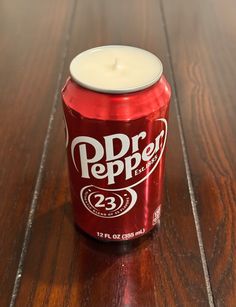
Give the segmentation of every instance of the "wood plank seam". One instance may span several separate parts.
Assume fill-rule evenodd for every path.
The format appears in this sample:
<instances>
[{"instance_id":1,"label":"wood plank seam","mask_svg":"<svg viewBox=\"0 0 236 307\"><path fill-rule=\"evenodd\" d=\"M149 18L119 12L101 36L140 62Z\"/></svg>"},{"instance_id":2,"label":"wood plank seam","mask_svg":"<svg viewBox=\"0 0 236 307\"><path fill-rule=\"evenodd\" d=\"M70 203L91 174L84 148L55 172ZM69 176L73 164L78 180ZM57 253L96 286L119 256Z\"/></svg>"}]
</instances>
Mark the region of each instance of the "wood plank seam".
<instances>
[{"instance_id":1,"label":"wood plank seam","mask_svg":"<svg viewBox=\"0 0 236 307\"><path fill-rule=\"evenodd\" d=\"M68 52L69 46L69 42L75 13L77 1L74 0L72 5L71 14L70 12L67 28L65 32L65 40L64 49L62 53L61 60L61 64L56 84L56 86L52 104L52 108L49 117L48 125L43 146L42 153L35 185L26 226L25 231L24 239L22 245L20 257L17 270L9 307L15 306L17 296L20 285L24 265L24 261L29 243L33 225L35 213L37 208L38 199L41 188L44 172L45 166L51 134L53 126L54 119L57 109L58 103L60 98L59 96L61 84L62 82L63 72L65 68L66 57Z\"/></svg>"},{"instance_id":2,"label":"wood plank seam","mask_svg":"<svg viewBox=\"0 0 236 307\"><path fill-rule=\"evenodd\" d=\"M193 186L191 173L190 169L188 156L186 147L180 110L178 97L177 92L175 79L172 59L171 55L171 51L167 26L163 4L163 0L160 0L160 8L162 20L163 29L165 34L167 47L167 56L169 60L169 64L171 81L173 85L172 92L172 100L175 106L178 125L183 154L183 157L186 174L188 186L192 209L194 220L197 236L199 247L202 265L205 281L206 288L208 297L209 307L215 307L212 291L211 281L210 280L208 267L206 258L205 249L203 243L201 228L197 208L197 203Z\"/></svg>"}]
</instances>

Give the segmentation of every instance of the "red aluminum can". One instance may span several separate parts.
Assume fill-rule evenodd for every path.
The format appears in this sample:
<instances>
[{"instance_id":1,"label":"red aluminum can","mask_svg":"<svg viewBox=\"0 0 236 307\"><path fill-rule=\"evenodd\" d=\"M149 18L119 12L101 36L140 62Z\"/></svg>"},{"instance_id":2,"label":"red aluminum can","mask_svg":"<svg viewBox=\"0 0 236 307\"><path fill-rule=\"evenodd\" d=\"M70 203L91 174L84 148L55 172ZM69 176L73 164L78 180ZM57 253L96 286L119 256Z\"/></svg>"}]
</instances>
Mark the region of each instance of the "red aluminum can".
<instances>
[{"instance_id":1,"label":"red aluminum can","mask_svg":"<svg viewBox=\"0 0 236 307\"><path fill-rule=\"evenodd\" d=\"M62 91L62 96L66 129L66 141L70 182L71 194L76 225L89 235L100 240L115 241L121 241L133 239L141 236L150 231L155 225L159 224L163 190L163 176L168 125L167 123L170 97L171 93L169 85L163 74L156 83L140 91L122 94L116 94L97 92L81 86L70 77L67 81Z\"/></svg>"}]
</instances>

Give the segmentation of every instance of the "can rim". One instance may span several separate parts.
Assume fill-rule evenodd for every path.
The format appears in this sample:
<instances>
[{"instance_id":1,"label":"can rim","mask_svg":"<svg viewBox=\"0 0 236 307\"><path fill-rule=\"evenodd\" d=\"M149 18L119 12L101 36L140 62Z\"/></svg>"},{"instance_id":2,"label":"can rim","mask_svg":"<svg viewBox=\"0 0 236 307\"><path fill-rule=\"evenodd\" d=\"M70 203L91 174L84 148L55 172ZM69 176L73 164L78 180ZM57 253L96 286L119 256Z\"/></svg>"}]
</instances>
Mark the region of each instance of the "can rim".
<instances>
[{"instance_id":1,"label":"can rim","mask_svg":"<svg viewBox=\"0 0 236 307\"><path fill-rule=\"evenodd\" d=\"M146 89L150 87L159 81L163 73L163 66L161 61L156 55L149 51L137 47L126 45L108 45L104 46L99 46L83 51L73 58L70 64L70 68L69 69L71 78L78 84L83 87L96 92L106 93L113 94L122 94L135 92L140 91ZM155 77L149 81L139 86L133 86L125 88L110 89L106 89L98 87L85 83L79 79L73 71L73 67L76 61L78 62L79 58L85 56L83 55L89 51L90 52L91 52L100 48L114 48L112 47L117 47L121 48L126 47L132 48L140 50L143 50L148 53L155 57L158 62L160 68Z\"/></svg>"}]
</instances>

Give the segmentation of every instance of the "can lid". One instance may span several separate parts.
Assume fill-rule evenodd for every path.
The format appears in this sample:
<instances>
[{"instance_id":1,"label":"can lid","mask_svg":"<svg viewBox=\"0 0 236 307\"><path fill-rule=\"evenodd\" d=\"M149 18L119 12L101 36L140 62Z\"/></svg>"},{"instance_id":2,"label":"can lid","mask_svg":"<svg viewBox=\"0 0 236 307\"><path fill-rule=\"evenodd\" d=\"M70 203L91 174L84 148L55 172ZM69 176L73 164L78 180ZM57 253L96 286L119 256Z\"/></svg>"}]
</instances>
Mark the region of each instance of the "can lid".
<instances>
[{"instance_id":1,"label":"can lid","mask_svg":"<svg viewBox=\"0 0 236 307\"><path fill-rule=\"evenodd\" d=\"M116 45L109 45L93 48L85 51L76 56L72 61L70 65L70 73L73 80L80 85L91 90L101 92L119 94L139 91L151 86L159 80L163 71L163 67L161 61L152 53L142 49L130 46Z\"/></svg>"}]
</instances>

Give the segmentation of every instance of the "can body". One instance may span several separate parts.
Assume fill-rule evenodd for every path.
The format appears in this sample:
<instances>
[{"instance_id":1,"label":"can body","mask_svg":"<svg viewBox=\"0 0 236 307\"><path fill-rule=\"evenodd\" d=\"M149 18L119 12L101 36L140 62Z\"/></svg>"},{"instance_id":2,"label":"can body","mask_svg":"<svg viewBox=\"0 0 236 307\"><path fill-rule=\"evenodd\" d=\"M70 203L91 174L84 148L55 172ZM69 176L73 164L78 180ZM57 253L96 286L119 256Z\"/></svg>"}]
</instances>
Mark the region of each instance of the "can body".
<instances>
[{"instance_id":1,"label":"can body","mask_svg":"<svg viewBox=\"0 0 236 307\"><path fill-rule=\"evenodd\" d=\"M98 239L112 241L120 241L133 239L143 235L152 229L155 225L159 223L162 198L164 166L168 124L167 125L170 95L170 86L162 75L160 80L152 86L139 92L124 94L108 94L91 91L80 86L69 78L62 92L62 96L66 129L66 141L71 193L75 219L75 223L88 234Z\"/></svg>"}]
</instances>

